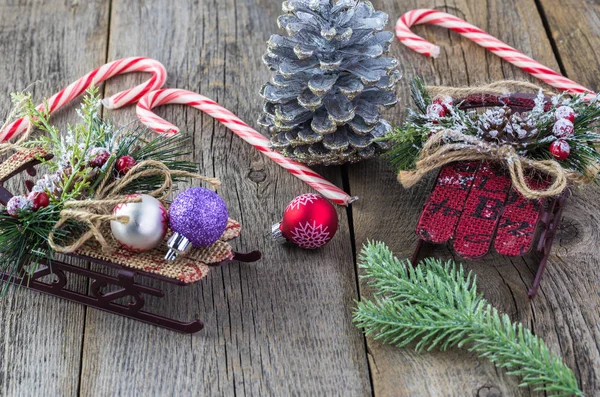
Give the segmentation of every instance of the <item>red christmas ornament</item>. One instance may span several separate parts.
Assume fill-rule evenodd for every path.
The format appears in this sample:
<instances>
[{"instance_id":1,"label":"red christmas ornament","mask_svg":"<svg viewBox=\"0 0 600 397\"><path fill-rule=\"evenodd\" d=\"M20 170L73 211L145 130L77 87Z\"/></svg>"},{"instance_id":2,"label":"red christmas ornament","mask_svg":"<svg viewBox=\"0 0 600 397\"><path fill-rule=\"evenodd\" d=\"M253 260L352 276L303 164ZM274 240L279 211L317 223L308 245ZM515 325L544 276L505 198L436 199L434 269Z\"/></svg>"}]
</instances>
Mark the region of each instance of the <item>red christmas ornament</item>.
<instances>
[{"instance_id":1,"label":"red christmas ornament","mask_svg":"<svg viewBox=\"0 0 600 397\"><path fill-rule=\"evenodd\" d=\"M558 160L564 160L569 157L570 151L570 147L568 143L564 140L555 140L550 146L550 152L552 156Z\"/></svg>"},{"instance_id":2,"label":"red christmas ornament","mask_svg":"<svg viewBox=\"0 0 600 397\"><path fill-rule=\"evenodd\" d=\"M272 230L274 239L281 243L288 241L300 247L310 249L318 248L328 243L334 236L338 227L338 219L336 211L332 204L322 196L317 194L303 194L292 200L286 208L281 222L272 226Z\"/></svg>"},{"instance_id":3,"label":"red christmas ornament","mask_svg":"<svg viewBox=\"0 0 600 397\"><path fill-rule=\"evenodd\" d=\"M117 170L121 175L125 175L128 171L136 165L136 160L132 157L128 155L127 155L120 157L117 161L116 166L115 166Z\"/></svg>"},{"instance_id":4,"label":"red christmas ornament","mask_svg":"<svg viewBox=\"0 0 600 397\"><path fill-rule=\"evenodd\" d=\"M49 196L44 192L33 192L29 194L27 198L31 201L32 205L32 211L36 211L41 208L44 208L48 206L50 202L49 200Z\"/></svg>"},{"instance_id":5,"label":"red christmas ornament","mask_svg":"<svg viewBox=\"0 0 600 397\"><path fill-rule=\"evenodd\" d=\"M574 122L576 115L574 111L571 107L567 106L561 106L556 109L554 116L555 114L555 121L557 121L563 119L569 120L572 124Z\"/></svg>"}]
</instances>

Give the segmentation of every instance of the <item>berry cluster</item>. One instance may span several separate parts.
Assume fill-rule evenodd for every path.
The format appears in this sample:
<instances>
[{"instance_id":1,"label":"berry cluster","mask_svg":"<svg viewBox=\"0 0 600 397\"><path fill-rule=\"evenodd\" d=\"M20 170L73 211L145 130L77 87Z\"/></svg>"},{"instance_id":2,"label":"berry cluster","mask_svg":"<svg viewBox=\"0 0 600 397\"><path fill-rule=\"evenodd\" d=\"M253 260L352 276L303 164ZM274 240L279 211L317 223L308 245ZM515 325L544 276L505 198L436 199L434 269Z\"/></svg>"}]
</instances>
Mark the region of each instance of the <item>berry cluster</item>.
<instances>
[{"instance_id":1,"label":"berry cluster","mask_svg":"<svg viewBox=\"0 0 600 397\"><path fill-rule=\"evenodd\" d=\"M568 158L570 154L570 146L565 139L574 134L574 123L576 115L573 109L568 106L560 106L555 110L554 115L555 123L552 129L553 135L559 138L551 143L549 150L552 156L558 160L564 160Z\"/></svg>"},{"instance_id":2,"label":"berry cluster","mask_svg":"<svg viewBox=\"0 0 600 397\"><path fill-rule=\"evenodd\" d=\"M8 202L4 210L12 217L18 218L28 213L35 212L42 208L49 207L51 200L58 201L63 190L62 187L71 175L72 171L70 166L67 166L50 175L47 174L38 180L27 195L23 195L13 196ZM87 166L93 169L90 175L95 176L98 172L107 162L112 154L105 148L96 147L89 150L89 157L87 161ZM119 175L125 175L130 169L136 165L136 161L132 156L126 155L120 157L115 164L115 169Z\"/></svg>"},{"instance_id":3,"label":"berry cluster","mask_svg":"<svg viewBox=\"0 0 600 397\"><path fill-rule=\"evenodd\" d=\"M552 133L557 139L550 144L549 151L552 156L558 160L564 160L569 157L570 151L570 144L565 140L575 132L574 123L577 114L570 106L560 106L554 112L554 118L555 122L552 128ZM451 115L453 107L453 102L451 97L436 97L426 109L426 117L428 121L434 125L438 125L441 119ZM520 117L524 118L526 117L515 113L512 118L504 117L507 122ZM492 138L496 138L499 133L496 129L491 131L495 133ZM537 130L533 124L530 129L537 135ZM505 122L503 126L504 130L512 125ZM525 133L522 138L528 135ZM503 107L500 111L505 111ZM436 132L432 131L430 135Z\"/></svg>"}]
</instances>

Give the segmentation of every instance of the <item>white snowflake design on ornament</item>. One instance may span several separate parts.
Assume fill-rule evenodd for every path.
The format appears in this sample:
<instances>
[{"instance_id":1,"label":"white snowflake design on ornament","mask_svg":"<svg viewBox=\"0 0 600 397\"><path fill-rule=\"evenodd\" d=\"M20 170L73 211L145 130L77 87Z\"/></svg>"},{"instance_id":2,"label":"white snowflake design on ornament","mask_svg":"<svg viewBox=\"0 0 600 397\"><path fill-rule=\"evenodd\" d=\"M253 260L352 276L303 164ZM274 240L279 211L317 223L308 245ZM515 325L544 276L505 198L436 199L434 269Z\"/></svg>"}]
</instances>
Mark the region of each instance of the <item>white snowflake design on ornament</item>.
<instances>
[{"instance_id":1,"label":"white snowflake design on ornament","mask_svg":"<svg viewBox=\"0 0 600 397\"><path fill-rule=\"evenodd\" d=\"M294 210L298 209L302 206L304 206L315 201L319 200L321 197L320 195L312 193L308 193L306 194L300 195L290 202L285 211Z\"/></svg>"},{"instance_id":2,"label":"white snowflake design on ornament","mask_svg":"<svg viewBox=\"0 0 600 397\"><path fill-rule=\"evenodd\" d=\"M326 244L331 239L328 227L321 224L317 226L316 221L313 221L312 225L308 222L299 225L291 231L292 241L297 245L303 248L310 249L318 248Z\"/></svg>"}]
</instances>

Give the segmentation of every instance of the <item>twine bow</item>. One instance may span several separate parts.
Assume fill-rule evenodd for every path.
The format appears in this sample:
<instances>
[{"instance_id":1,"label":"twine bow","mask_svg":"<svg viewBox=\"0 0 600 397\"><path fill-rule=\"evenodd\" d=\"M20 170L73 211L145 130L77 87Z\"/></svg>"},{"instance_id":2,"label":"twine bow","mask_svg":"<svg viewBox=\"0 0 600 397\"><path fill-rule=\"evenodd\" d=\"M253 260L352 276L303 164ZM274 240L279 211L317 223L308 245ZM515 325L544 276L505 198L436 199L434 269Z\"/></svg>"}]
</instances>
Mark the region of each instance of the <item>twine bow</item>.
<instances>
[{"instance_id":1,"label":"twine bow","mask_svg":"<svg viewBox=\"0 0 600 397\"><path fill-rule=\"evenodd\" d=\"M157 189L147 194L162 201L172 193L173 177L188 177L209 183L213 188L220 186L220 180L185 171L171 170L161 162L152 160L145 160L130 169L123 178L108 183L110 172L106 174L96 191L94 198L89 200L74 200L66 202L60 214L60 219L56 224L48 237L49 245L55 252L70 253L76 251L92 237L99 243L103 250L109 250L109 245L101 230L102 223L116 221L126 224L130 221L128 216L116 216L111 213L116 205L126 203L141 203L141 197L134 195L124 196L120 192L134 181L141 178L158 175L163 177L163 184ZM56 234L67 221L75 221L85 224L88 230L75 241L65 246L58 244L55 240Z\"/></svg>"},{"instance_id":2,"label":"twine bow","mask_svg":"<svg viewBox=\"0 0 600 397\"><path fill-rule=\"evenodd\" d=\"M415 184L425 175L435 169L453 162L462 161L484 160L499 161L505 165L510 175L514 188L528 199L537 199L557 196L565 190L569 183L578 184L589 183L595 170L590 170L584 175L566 170L557 162L553 160L531 160L518 154L513 146L487 142L477 137L452 130L442 130L429 138L422 149L416 162L416 169L409 171L400 171L398 175L399 182L407 188ZM526 179L526 172L533 172L545 173L552 179L552 183L544 190L530 189Z\"/></svg>"}]
</instances>

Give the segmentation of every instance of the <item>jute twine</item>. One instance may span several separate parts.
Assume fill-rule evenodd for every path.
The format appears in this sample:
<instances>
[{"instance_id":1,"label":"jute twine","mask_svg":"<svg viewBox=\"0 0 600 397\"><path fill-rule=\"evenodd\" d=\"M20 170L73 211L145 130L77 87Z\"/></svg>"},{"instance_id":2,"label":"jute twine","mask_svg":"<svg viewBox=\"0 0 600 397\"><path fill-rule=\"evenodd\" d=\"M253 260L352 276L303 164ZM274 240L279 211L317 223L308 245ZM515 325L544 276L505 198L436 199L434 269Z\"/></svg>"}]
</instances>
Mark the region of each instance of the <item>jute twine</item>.
<instances>
[{"instance_id":1,"label":"jute twine","mask_svg":"<svg viewBox=\"0 0 600 397\"><path fill-rule=\"evenodd\" d=\"M145 160L130 169L124 177L109 183L110 173L106 173L97 190L93 199L85 200L74 200L66 202L60 214L60 219L54 227L48 238L49 244L54 251L64 253L71 253L77 250L90 239L94 238L101 246L103 250L109 250L110 246L102 231L102 224L111 221L117 221L127 225L130 217L111 215L115 205L126 203L141 203L141 197L121 194L124 188L136 180L146 177L159 175L163 177L163 184L157 189L147 194L156 198L161 201L167 198L172 192L173 178L180 177L187 177L209 183L214 188L220 186L220 181L215 178L206 177L198 174L184 171L171 170L161 162L153 160ZM73 242L65 246L58 244L55 240L55 234L67 221L75 221L85 224L88 230Z\"/></svg>"},{"instance_id":2,"label":"jute twine","mask_svg":"<svg viewBox=\"0 0 600 397\"><path fill-rule=\"evenodd\" d=\"M517 92L524 90L542 91L546 96L556 96L555 92L546 89L536 84L524 81L514 80L502 80L483 85L475 86L458 87L438 86L426 86L427 91L435 96L449 96L454 98L458 98L485 93L490 94L507 94Z\"/></svg>"},{"instance_id":3,"label":"jute twine","mask_svg":"<svg viewBox=\"0 0 600 397\"><path fill-rule=\"evenodd\" d=\"M427 141L418 156L415 170L398 172L398 181L405 187L410 187L431 171L453 162L478 160L497 161L505 165L510 175L514 188L528 199L537 199L556 196L563 192L569 184L579 185L589 183L593 181L598 172L598 166L589 167L584 174L564 169L556 160L532 160L518 154L513 145L500 145L496 143L485 141L477 137L449 129L434 133ZM506 89L542 89L533 83L518 81L502 81L483 86L455 88L451 87L428 87L429 91L436 95L446 95L454 97L458 97L484 93L507 93ZM537 172L549 176L553 182L544 190L531 189L527 183L526 175Z\"/></svg>"}]
</instances>

